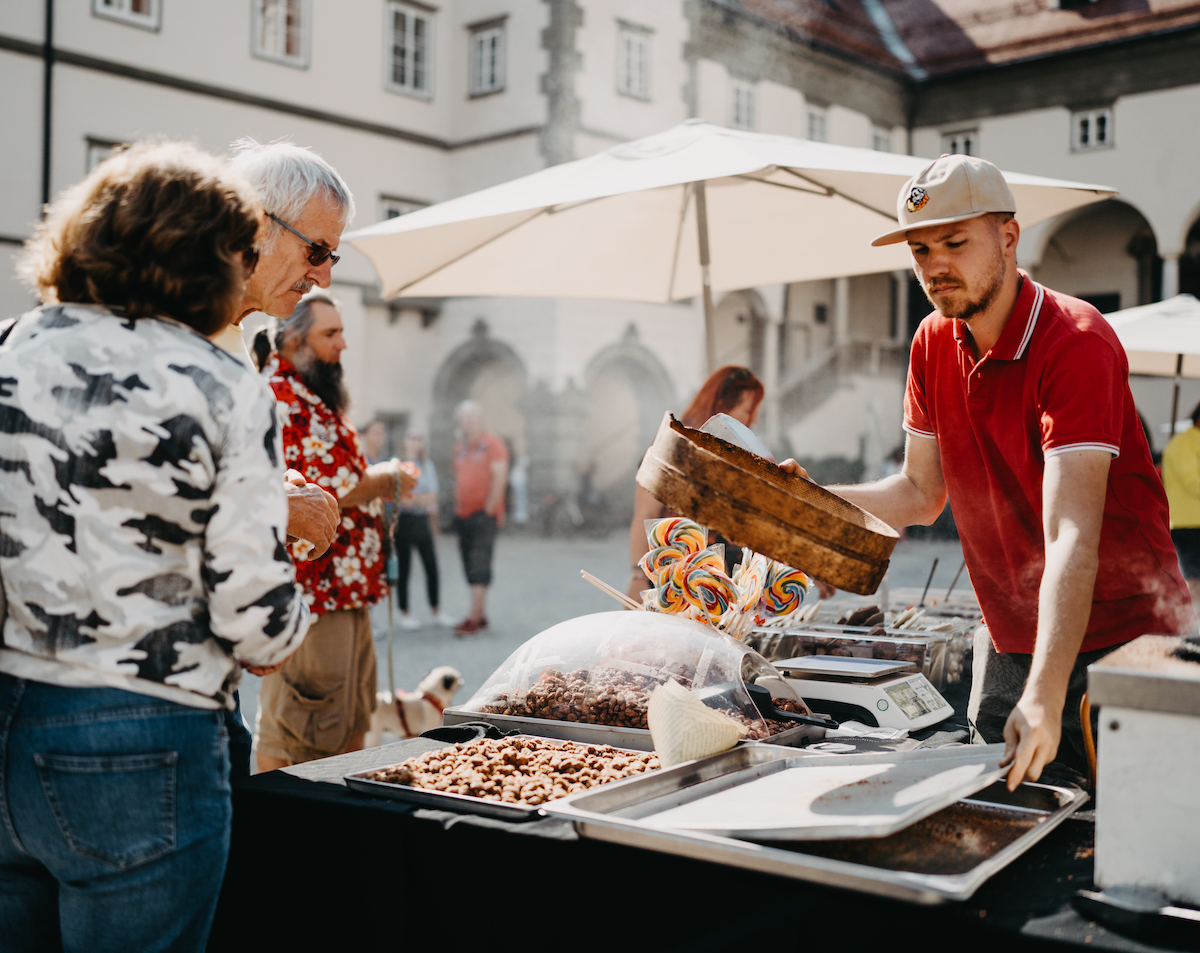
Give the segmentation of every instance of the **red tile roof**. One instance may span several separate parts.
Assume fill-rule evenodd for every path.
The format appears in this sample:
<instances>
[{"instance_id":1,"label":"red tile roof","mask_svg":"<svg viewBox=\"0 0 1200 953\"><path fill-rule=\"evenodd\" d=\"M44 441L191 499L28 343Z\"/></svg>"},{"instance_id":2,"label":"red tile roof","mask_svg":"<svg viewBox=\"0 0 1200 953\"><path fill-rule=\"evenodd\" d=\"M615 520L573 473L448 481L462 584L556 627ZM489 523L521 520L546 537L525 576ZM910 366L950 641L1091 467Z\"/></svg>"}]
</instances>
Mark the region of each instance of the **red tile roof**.
<instances>
[{"instance_id":1,"label":"red tile roof","mask_svg":"<svg viewBox=\"0 0 1200 953\"><path fill-rule=\"evenodd\" d=\"M770 22L798 36L884 68L899 71L905 69L867 11L867 4L879 4L890 18L900 39L926 74L935 75L1029 59L1101 45L1140 36L1200 25L1200 0L1064 0L1062 10L1056 0L716 0L720 4Z\"/></svg>"}]
</instances>

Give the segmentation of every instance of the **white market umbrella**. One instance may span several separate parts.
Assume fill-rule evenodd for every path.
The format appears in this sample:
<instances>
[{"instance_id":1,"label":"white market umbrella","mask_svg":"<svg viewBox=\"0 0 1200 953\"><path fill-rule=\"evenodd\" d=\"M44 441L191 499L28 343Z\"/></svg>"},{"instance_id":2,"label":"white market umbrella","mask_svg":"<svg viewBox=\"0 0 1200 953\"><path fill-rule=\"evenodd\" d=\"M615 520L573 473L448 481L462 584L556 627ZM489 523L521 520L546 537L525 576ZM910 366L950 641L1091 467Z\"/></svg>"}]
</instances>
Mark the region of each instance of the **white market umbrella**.
<instances>
[{"instance_id":1,"label":"white market umbrella","mask_svg":"<svg viewBox=\"0 0 1200 953\"><path fill-rule=\"evenodd\" d=\"M1190 294L1180 294L1167 300L1122 310L1105 315L1127 352L1131 372L1174 377L1170 430L1173 434L1178 412L1181 377L1200 377L1200 302Z\"/></svg>"},{"instance_id":2,"label":"white market umbrella","mask_svg":"<svg viewBox=\"0 0 1200 953\"><path fill-rule=\"evenodd\" d=\"M872 248L869 241L895 224L896 197L903 183L927 165L928 159L728 129L693 119L663 132L350 233L346 238L371 261L381 279L383 296L529 296L619 299L664 303L704 295L709 365L713 362L712 291L887 271L911 266L905 244ZM1017 201L1019 219L1027 226L1114 194L1113 189L1014 173L1004 173Z\"/></svg>"}]
</instances>

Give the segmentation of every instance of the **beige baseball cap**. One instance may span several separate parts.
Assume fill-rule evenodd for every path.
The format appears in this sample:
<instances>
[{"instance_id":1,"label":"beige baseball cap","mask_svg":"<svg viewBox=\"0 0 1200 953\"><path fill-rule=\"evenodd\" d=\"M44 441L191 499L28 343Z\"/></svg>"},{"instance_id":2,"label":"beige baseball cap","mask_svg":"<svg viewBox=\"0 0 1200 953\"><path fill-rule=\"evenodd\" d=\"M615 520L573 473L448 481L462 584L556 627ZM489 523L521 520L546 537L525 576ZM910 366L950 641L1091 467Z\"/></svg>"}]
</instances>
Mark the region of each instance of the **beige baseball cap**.
<instances>
[{"instance_id":1,"label":"beige baseball cap","mask_svg":"<svg viewBox=\"0 0 1200 953\"><path fill-rule=\"evenodd\" d=\"M897 202L897 216L901 227L875 238L870 244L878 246L903 242L910 229L953 223L993 212L1016 212L1015 200L1000 170L990 162L977 157L956 154L943 155L907 182L901 189Z\"/></svg>"}]
</instances>

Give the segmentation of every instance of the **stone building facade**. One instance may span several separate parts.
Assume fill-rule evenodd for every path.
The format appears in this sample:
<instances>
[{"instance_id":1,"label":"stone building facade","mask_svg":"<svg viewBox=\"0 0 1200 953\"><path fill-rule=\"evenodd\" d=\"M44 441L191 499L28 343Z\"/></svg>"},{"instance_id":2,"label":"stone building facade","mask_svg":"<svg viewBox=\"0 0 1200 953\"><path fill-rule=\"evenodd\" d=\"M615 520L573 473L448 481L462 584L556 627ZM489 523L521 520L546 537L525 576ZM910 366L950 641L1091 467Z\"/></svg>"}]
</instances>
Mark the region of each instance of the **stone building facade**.
<instances>
[{"instance_id":1,"label":"stone building facade","mask_svg":"<svg viewBox=\"0 0 1200 953\"><path fill-rule=\"evenodd\" d=\"M77 180L115 144L151 134L190 139L217 153L239 136L291 140L315 148L340 170L358 198L358 227L660 131L689 117L771 133L934 157L944 151L971 151L1010 169L1115 186L1120 197L1024 233L1020 258L1038 279L1112 310L1200 286L1200 126L1200 4L1194 0L1035 0L1018 6L995 0L359 0L42 0L0 5L0 82L4 89L6 189L0 191L0 251L14 252L37 220L40 203ZM439 467L448 467L456 402L478 398L520 461L533 520L588 490L603 497L614 519L631 504L633 471L664 409L681 410L706 374L699 301L662 305L565 299L382 300L366 259L348 248L332 289L343 302L350 348L344 356L360 423L377 416L388 422L394 444L409 426L428 431ZM900 403L908 339L925 306L909 275L895 272L737 291L717 300L718 360L752 365L768 386L762 431L770 443L842 475L871 474L900 439ZM0 313L17 313L31 302L0 253ZM1135 387L1149 418L1159 416L1159 392L1150 381Z\"/></svg>"}]
</instances>

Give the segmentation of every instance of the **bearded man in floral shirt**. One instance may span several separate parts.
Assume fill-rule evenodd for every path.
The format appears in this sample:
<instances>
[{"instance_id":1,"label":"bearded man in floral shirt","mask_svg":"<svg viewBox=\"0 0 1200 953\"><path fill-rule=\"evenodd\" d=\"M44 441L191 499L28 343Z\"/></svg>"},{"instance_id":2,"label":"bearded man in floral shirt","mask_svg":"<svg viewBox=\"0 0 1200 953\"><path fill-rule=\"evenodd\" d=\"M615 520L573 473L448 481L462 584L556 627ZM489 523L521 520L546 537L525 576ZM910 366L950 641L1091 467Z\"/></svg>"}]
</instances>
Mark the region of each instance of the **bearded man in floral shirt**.
<instances>
[{"instance_id":1,"label":"bearded man in floral shirt","mask_svg":"<svg viewBox=\"0 0 1200 953\"><path fill-rule=\"evenodd\" d=\"M286 464L338 497L342 525L325 555L309 560L314 545L302 539L288 545L314 621L305 642L278 672L264 677L260 693L257 732L257 765L260 772L361 748L376 703L376 663L368 606L386 596L383 499L406 496L416 484L416 473L395 459L368 466L356 429L345 414L348 402L339 356L346 346L338 302L320 290L305 297L286 321L278 323L275 344L278 354L263 368L277 401Z\"/></svg>"}]
</instances>

